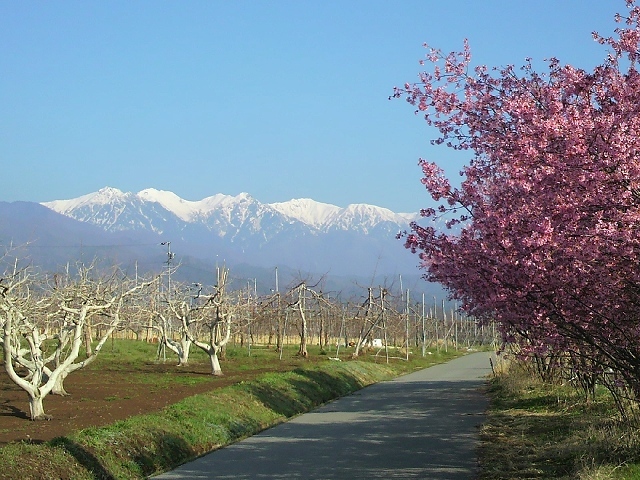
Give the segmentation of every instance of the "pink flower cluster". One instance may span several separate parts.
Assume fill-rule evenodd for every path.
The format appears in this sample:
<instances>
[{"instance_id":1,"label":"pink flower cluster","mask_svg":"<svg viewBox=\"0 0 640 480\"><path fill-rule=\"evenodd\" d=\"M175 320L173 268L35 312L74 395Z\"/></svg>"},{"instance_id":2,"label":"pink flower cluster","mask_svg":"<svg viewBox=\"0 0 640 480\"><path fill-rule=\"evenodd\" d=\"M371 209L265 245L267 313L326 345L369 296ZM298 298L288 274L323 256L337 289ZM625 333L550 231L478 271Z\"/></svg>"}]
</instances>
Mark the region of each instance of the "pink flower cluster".
<instances>
[{"instance_id":1,"label":"pink flower cluster","mask_svg":"<svg viewBox=\"0 0 640 480\"><path fill-rule=\"evenodd\" d=\"M453 188L438 165L420 159L423 185L435 200L444 202L438 211L428 208L421 212L426 219L435 218L440 212L456 210L461 229L455 233L439 233L436 229L415 223L405 239L406 247L419 253L427 280L442 283L470 314L499 321L505 340L516 341L535 352L590 352L589 368L613 368L640 397L640 72L636 69L640 53L640 7L627 0L628 15L615 18L626 26L617 29L615 38L594 37L609 48L604 63L589 72L550 59L547 72L537 73L529 60L518 72L512 65L501 69L471 68L468 43L461 52L446 54L431 48L423 64L434 65L431 71L420 74L420 82L395 89L393 97L406 99L441 135L432 142L471 152L472 158L462 172L463 180L459 188Z\"/></svg>"}]
</instances>

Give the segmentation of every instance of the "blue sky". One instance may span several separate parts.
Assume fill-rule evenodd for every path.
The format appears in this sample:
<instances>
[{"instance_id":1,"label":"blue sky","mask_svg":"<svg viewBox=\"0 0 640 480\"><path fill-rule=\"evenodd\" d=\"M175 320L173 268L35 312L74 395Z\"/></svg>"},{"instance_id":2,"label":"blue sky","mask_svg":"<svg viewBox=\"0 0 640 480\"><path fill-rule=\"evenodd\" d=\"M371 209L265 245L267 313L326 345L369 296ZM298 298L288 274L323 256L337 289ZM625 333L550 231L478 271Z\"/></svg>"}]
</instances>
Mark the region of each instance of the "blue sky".
<instances>
[{"instance_id":1,"label":"blue sky","mask_svg":"<svg viewBox=\"0 0 640 480\"><path fill-rule=\"evenodd\" d=\"M387 100L394 86L417 80L425 42L446 51L460 49L464 38L469 38L474 64L521 65L529 55L543 68L542 60L550 56L586 69L600 63L606 51L591 39L593 29L610 35L614 27L613 14L626 10L624 0L462 0L455 2L428 0L294 0L124 1L80 1L0 2L0 162L2 166L1 201L44 201L73 198L109 186L133 192L151 187L171 191L190 201L219 193L234 195L245 191L264 203L305 197L341 206L351 203L369 203L401 212L415 211L431 203L421 184L417 161L421 156L439 162L454 176L466 158L454 156L444 148L428 145L435 135L403 100Z\"/></svg>"}]
</instances>

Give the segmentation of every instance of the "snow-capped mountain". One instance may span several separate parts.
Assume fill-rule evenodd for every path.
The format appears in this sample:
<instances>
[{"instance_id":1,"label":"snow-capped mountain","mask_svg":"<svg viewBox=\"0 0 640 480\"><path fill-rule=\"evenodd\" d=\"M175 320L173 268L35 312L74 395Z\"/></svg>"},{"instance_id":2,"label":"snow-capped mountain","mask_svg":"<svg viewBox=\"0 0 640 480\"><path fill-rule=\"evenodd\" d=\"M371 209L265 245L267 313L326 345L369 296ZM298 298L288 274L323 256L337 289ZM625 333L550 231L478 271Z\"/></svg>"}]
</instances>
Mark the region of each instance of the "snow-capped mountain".
<instances>
[{"instance_id":1,"label":"snow-capped mountain","mask_svg":"<svg viewBox=\"0 0 640 480\"><path fill-rule=\"evenodd\" d=\"M371 205L355 204L343 208L309 199L297 199L273 204L261 203L246 192L235 196L218 194L196 201L185 200L171 192L148 188L137 193L123 192L115 188L108 187L74 199L45 202L41 205L73 219L98 226L108 232L133 232L153 234L166 240L196 256L224 255L225 259L233 258L239 262L266 265L284 264L294 268L311 269L315 271L332 270L359 270L366 274L372 269L384 267L391 270L401 267L404 271L410 265L415 270L416 259L406 253L395 237L398 231L406 230L409 224L417 215L395 213L387 209Z\"/></svg>"},{"instance_id":2,"label":"snow-capped mountain","mask_svg":"<svg viewBox=\"0 0 640 480\"><path fill-rule=\"evenodd\" d=\"M404 226L418 216L410 214L397 214L385 208L363 204L353 204L344 208L308 199L293 199L286 202L263 204L244 192L236 196L219 194L196 201L184 200L172 192L148 188L137 193L123 192L113 187L106 187L98 191L73 199L44 202L43 205L59 213L81 221L96 224L107 230L131 230L139 228L148 228L163 234L167 223L201 224L221 237L235 233L234 229L241 229L246 222L258 230L264 227L263 218L278 219L286 223L300 222L312 231L323 232L338 230L367 232L382 225L392 228Z\"/></svg>"},{"instance_id":3,"label":"snow-capped mountain","mask_svg":"<svg viewBox=\"0 0 640 480\"><path fill-rule=\"evenodd\" d=\"M305 224L321 230L341 209L336 206L324 203L317 202L311 199L305 198L303 199L293 199L287 202L275 203L270 204L270 206L287 217L297 220Z\"/></svg>"}]
</instances>

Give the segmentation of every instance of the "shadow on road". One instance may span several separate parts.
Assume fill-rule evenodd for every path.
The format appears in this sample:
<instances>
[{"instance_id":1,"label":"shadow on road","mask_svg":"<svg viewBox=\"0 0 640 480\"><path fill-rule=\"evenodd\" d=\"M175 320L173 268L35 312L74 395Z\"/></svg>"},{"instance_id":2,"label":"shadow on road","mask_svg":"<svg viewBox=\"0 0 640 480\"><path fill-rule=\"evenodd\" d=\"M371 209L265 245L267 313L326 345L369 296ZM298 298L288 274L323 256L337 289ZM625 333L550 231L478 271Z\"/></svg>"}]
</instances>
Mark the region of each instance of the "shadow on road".
<instances>
[{"instance_id":1,"label":"shadow on road","mask_svg":"<svg viewBox=\"0 0 640 480\"><path fill-rule=\"evenodd\" d=\"M478 429L488 404L484 391L485 382L482 377L488 373L488 365L480 365L476 371L473 364L465 364L465 372L448 371L446 366L420 371L392 381L373 385L255 436L201 458L161 477L165 479L261 479L331 479L344 478L391 479L395 478L446 479L469 479L475 477L477 464L475 450L478 443Z\"/></svg>"}]
</instances>

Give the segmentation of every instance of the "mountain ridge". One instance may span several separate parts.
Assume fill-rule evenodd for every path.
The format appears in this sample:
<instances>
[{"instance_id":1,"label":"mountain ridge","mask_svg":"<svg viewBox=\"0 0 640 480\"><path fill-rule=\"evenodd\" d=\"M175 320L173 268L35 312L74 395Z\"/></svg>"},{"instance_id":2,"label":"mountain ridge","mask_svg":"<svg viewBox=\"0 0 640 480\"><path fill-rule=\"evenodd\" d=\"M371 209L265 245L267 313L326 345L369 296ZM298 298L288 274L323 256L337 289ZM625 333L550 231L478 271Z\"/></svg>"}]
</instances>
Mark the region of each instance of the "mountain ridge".
<instances>
[{"instance_id":1,"label":"mountain ridge","mask_svg":"<svg viewBox=\"0 0 640 480\"><path fill-rule=\"evenodd\" d=\"M170 191L147 188L135 193L122 191L113 187L105 187L95 192L71 199L41 202L41 204L59 213L76 218L75 212L84 207L120 203L124 200L129 201L136 199L144 202L157 203L183 221L193 223L209 216L217 210L222 210L244 202L248 203L255 202L267 209L271 209L283 215L317 229L330 228L337 223L348 229L352 226L349 222L349 217L358 217L362 221L366 216L370 221L377 215L381 220L399 223L407 223L418 218L418 214L408 213L397 213L385 208L368 204L356 203L341 207L307 198L292 199L284 202L261 203L245 191L235 196L220 193L194 201L184 199Z\"/></svg>"},{"instance_id":2,"label":"mountain ridge","mask_svg":"<svg viewBox=\"0 0 640 480\"><path fill-rule=\"evenodd\" d=\"M397 214L386 208L364 204L351 204L344 208L306 198L274 203L262 203L246 192L234 196L219 193L196 201L182 199L173 192L148 188L136 193L124 192L112 187L106 187L95 192L72 199L43 202L42 206L83 223L95 225L108 232L119 232L134 235L151 235L172 242L173 247L195 258L217 258L264 267L284 265L305 271L368 275L374 272L416 272L417 259L405 250L396 238L397 232L408 229L410 221L418 218L419 214Z\"/></svg>"}]
</instances>

